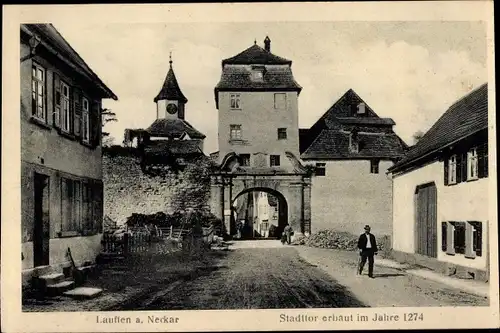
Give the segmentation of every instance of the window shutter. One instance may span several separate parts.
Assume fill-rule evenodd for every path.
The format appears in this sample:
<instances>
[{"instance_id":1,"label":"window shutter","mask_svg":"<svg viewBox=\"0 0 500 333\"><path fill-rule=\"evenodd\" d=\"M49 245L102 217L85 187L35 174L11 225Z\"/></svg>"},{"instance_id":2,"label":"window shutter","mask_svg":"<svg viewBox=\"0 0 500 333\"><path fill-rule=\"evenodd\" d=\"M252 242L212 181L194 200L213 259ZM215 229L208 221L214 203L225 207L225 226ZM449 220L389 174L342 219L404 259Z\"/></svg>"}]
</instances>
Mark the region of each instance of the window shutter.
<instances>
[{"instance_id":1,"label":"window shutter","mask_svg":"<svg viewBox=\"0 0 500 333\"><path fill-rule=\"evenodd\" d=\"M475 255L479 257L482 256L482 223L480 222L473 222L474 231L473 236L473 250L475 253Z\"/></svg>"},{"instance_id":2,"label":"window shutter","mask_svg":"<svg viewBox=\"0 0 500 333\"><path fill-rule=\"evenodd\" d=\"M468 155L467 153L463 153L462 156L462 180L460 181L467 181L468 177L468 168L467 170L468 164Z\"/></svg>"},{"instance_id":3,"label":"window shutter","mask_svg":"<svg viewBox=\"0 0 500 333\"><path fill-rule=\"evenodd\" d=\"M442 233L441 237L442 243L442 251L445 252L447 251L447 244L448 232L447 230L448 222L442 222Z\"/></svg>"},{"instance_id":4,"label":"window shutter","mask_svg":"<svg viewBox=\"0 0 500 333\"><path fill-rule=\"evenodd\" d=\"M60 78L58 74L54 72L53 77L53 108L54 106L53 115L53 121L54 127L58 128L60 127L60 123L61 101L61 87Z\"/></svg>"},{"instance_id":5,"label":"window shutter","mask_svg":"<svg viewBox=\"0 0 500 333\"><path fill-rule=\"evenodd\" d=\"M95 101L92 101L91 104L89 119L90 135L90 140L93 147L95 147L99 146L100 142L101 129L100 116L100 106L99 102Z\"/></svg>"},{"instance_id":6,"label":"window shutter","mask_svg":"<svg viewBox=\"0 0 500 333\"><path fill-rule=\"evenodd\" d=\"M488 176L488 150L487 143L483 143L485 144L482 144L477 147L478 163L478 177L480 178L484 178Z\"/></svg>"},{"instance_id":7,"label":"window shutter","mask_svg":"<svg viewBox=\"0 0 500 333\"><path fill-rule=\"evenodd\" d=\"M454 255L455 254L454 243L453 245L454 233L454 229L452 223L453 222L447 222L447 238L446 242L447 244L447 248L446 253L450 255Z\"/></svg>"},{"instance_id":8,"label":"window shutter","mask_svg":"<svg viewBox=\"0 0 500 333\"><path fill-rule=\"evenodd\" d=\"M468 258L475 258L475 254L473 245L473 238L474 228L472 223L466 221L465 226L465 256Z\"/></svg>"},{"instance_id":9,"label":"window shutter","mask_svg":"<svg viewBox=\"0 0 500 333\"><path fill-rule=\"evenodd\" d=\"M81 90L77 88L73 88L73 96L74 124L74 134L79 138L80 138L82 134L82 130L81 121L82 115L81 94Z\"/></svg>"},{"instance_id":10,"label":"window shutter","mask_svg":"<svg viewBox=\"0 0 500 333\"><path fill-rule=\"evenodd\" d=\"M448 181L449 177L448 173L449 171L449 158L446 156L444 159L444 184L445 186L448 185Z\"/></svg>"},{"instance_id":11,"label":"window shutter","mask_svg":"<svg viewBox=\"0 0 500 333\"><path fill-rule=\"evenodd\" d=\"M94 183L93 191L94 213L94 222L93 229L95 233L102 233L103 225L103 182L100 180L96 180Z\"/></svg>"},{"instance_id":12,"label":"window shutter","mask_svg":"<svg viewBox=\"0 0 500 333\"><path fill-rule=\"evenodd\" d=\"M457 154L456 157L456 183L460 183L462 180L462 154Z\"/></svg>"}]
</instances>

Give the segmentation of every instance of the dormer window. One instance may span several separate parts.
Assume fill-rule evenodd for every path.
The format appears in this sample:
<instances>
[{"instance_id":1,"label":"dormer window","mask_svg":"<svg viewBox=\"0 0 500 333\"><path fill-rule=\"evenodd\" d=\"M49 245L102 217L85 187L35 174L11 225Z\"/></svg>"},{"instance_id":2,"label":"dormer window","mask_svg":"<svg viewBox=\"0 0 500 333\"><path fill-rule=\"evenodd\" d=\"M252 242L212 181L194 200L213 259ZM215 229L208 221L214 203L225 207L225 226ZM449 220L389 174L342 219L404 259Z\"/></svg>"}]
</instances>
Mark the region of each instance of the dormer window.
<instances>
[{"instance_id":1,"label":"dormer window","mask_svg":"<svg viewBox=\"0 0 500 333\"><path fill-rule=\"evenodd\" d=\"M359 103L357 106L357 114L360 115L364 115L366 112L365 108L365 104L363 103Z\"/></svg>"},{"instance_id":2,"label":"dormer window","mask_svg":"<svg viewBox=\"0 0 500 333\"><path fill-rule=\"evenodd\" d=\"M263 72L260 70L256 70L252 71L252 80L257 81L262 81L263 79Z\"/></svg>"}]
</instances>

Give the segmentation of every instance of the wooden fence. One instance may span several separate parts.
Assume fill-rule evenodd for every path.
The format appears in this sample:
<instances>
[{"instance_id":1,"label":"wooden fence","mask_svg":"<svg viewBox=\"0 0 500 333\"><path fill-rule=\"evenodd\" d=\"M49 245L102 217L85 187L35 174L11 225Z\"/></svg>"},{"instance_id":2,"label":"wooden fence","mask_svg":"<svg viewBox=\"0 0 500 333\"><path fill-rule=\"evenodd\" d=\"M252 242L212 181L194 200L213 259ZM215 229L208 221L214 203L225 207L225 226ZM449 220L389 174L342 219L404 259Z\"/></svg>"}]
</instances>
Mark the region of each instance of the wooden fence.
<instances>
[{"instance_id":1,"label":"wooden fence","mask_svg":"<svg viewBox=\"0 0 500 333\"><path fill-rule=\"evenodd\" d=\"M104 233L101 241L102 247L102 252L111 254L124 255L128 255L132 253L169 253L182 248L189 248L198 247L194 244L199 240L207 246L213 242L215 233L213 227L203 228L203 234L198 237L194 236L191 229L184 229L180 228L174 229L158 229L154 231L145 232L144 229L128 230L127 232L116 234Z\"/></svg>"}]
</instances>

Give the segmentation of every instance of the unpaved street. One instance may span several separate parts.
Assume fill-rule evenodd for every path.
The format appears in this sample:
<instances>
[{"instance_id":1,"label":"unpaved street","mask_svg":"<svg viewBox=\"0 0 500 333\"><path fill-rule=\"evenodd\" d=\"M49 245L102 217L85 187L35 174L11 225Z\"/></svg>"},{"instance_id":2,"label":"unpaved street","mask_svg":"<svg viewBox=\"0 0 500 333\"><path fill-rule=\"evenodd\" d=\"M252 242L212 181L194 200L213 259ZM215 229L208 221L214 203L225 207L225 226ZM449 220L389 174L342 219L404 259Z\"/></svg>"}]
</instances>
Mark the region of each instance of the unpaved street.
<instances>
[{"instance_id":1,"label":"unpaved street","mask_svg":"<svg viewBox=\"0 0 500 333\"><path fill-rule=\"evenodd\" d=\"M487 299L450 289L439 283L408 275L394 269L383 267L376 267L375 279L355 276L355 262L352 258L353 253L339 251L334 257L325 258L325 251L303 247L283 246L278 242L262 241L237 242L227 251L222 251L213 266L206 269L207 273L182 281L161 294L154 295L134 304L133 310L216 309L316 308L337 307L414 306L487 305Z\"/></svg>"}]
</instances>

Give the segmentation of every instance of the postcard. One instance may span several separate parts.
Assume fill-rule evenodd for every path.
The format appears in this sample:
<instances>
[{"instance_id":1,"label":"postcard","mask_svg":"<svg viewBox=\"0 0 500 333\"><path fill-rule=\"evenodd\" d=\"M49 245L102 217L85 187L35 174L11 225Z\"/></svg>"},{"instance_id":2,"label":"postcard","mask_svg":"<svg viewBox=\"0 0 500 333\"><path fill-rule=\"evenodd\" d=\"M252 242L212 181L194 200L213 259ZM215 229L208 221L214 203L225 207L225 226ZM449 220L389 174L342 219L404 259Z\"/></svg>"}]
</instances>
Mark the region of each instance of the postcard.
<instances>
[{"instance_id":1,"label":"postcard","mask_svg":"<svg viewBox=\"0 0 500 333\"><path fill-rule=\"evenodd\" d=\"M425 2L153 4L13 5L4 7L2 171L2 332L68 332L353 330L499 327L497 189L493 1Z\"/></svg>"}]
</instances>

